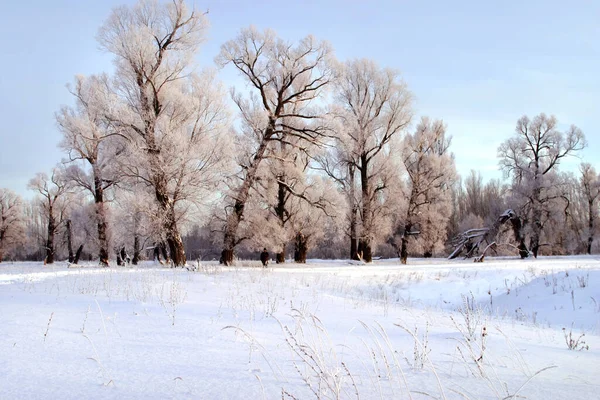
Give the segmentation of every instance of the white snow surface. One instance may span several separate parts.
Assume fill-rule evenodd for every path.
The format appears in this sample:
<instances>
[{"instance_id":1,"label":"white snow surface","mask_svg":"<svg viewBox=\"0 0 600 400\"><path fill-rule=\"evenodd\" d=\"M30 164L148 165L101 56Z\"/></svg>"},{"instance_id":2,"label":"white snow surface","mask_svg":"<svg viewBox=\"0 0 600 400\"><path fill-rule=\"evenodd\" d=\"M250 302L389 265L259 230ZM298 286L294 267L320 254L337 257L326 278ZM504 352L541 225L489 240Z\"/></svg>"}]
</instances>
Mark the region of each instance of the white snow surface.
<instances>
[{"instance_id":1,"label":"white snow surface","mask_svg":"<svg viewBox=\"0 0 600 400\"><path fill-rule=\"evenodd\" d=\"M305 266L289 263L261 268L258 262L240 262L234 267L222 267L214 263L192 263L198 270L172 269L148 262L137 267L98 268L92 264L70 269L65 262L45 266L40 263L0 263L0 399L336 399L600 399L600 257L584 257L541 257L536 260L488 259L484 262L409 259L409 265L399 265L398 260L380 260L368 265L339 261L311 260ZM568 349L569 332L575 349Z\"/></svg>"}]
</instances>

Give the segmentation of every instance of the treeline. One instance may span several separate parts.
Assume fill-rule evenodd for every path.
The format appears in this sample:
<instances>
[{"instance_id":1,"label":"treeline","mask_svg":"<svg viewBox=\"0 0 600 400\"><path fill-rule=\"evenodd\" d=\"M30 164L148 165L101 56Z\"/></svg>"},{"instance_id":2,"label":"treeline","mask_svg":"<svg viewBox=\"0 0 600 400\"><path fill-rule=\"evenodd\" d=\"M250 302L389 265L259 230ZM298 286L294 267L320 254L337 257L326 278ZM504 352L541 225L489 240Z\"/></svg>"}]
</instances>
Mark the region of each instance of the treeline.
<instances>
[{"instance_id":1,"label":"treeline","mask_svg":"<svg viewBox=\"0 0 600 400\"><path fill-rule=\"evenodd\" d=\"M55 113L65 157L51 172L37 174L28 185L38 195L34 201L25 201L9 190L0 190L0 259L55 261L94 258L102 265L156 258L179 267L189 259L218 259L229 266L235 257L254 258L264 246L281 262L290 258L303 263L307 257L360 259L368 263L375 257L399 257L405 264L409 255L431 257L464 250L469 257L485 250L481 244L497 243L491 250L522 255L590 253L594 250L600 180L594 168L583 162L578 174L559 171L561 160L576 153L586 145L583 133L575 125L562 132L555 118L544 114L518 119L514 134L498 148L498 158L507 180L484 182L480 174L474 171L462 180L457 174L444 120L415 116L412 93L397 71L380 67L369 59L337 61L329 44L309 36L293 44L269 30L242 29L238 36L223 45L215 63L220 67L236 69L246 84L227 93L213 70L199 70L193 61L207 30L207 15L188 9L182 0L161 4L149 1L115 9L97 34L100 47L114 55L115 73L76 77L69 89L75 103Z\"/></svg>"}]
</instances>

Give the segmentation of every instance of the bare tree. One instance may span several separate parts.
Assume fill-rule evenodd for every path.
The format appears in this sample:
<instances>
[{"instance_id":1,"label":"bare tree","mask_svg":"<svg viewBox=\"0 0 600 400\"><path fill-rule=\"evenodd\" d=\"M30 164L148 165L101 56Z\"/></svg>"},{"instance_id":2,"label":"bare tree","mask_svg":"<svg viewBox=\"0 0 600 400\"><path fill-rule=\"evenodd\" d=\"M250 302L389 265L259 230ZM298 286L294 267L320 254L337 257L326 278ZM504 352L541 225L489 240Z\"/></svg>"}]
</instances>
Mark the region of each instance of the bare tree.
<instances>
[{"instance_id":1,"label":"bare tree","mask_svg":"<svg viewBox=\"0 0 600 400\"><path fill-rule=\"evenodd\" d=\"M102 48L114 54L117 69L114 87L114 100L118 105L107 108L107 117L128 139L126 162L123 166L125 176L145 182L151 189L161 210L158 216L173 265L180 266L186 263L185 251L178 226L182 221L189 203L200 199L207 189L214 192L215 185L221 180L220 174L228 147L224 141L223 128L227 124L226 112L219 87L210 73L190 74L195 53L203 38L207 24L204 15L187 8L183 0L175 0L162 6L153 1L141 1L131 8L124 7L116 8L100 30L98 38Z\"/></svg>"},{"instance_id":2,"label":"bare tree","mask_svg":"<svg viewBox=\"0 0 600 400\"><path fill-rule=\"evenodd\" d=\"M453 157L448 151L451 140L446 134L446 127L442 121L438 120L432 122L424 116L417 127L415 133L406 137L402 156L407 175L407 182L406 186L408 201L400 237L400 259L402 264L406 264L408 255L408 245L410 237L419 235L421 239L420 247L425 255L431 255L435 250L439 251L445 241L447 233L447 224L450 216L451 198L451 188L456 178L456 171Z\"/></svg>"},{"instance_id":3,"label":"bare tree","mask_svg":"<svg viewBox=\"0 0 600 400\"><path fill-rule=\"evenodd\" d=\"M319 112L313 104L330 80L331 73L327 63L331 48L325 43L318 42L310 35L295 45L288 43L277 37L273 31L268 30L261 32L252 27L241 31L237 38L224 44L216 61L222 66L232 64L248 82L253 91L248 99L232 90L232 97L240 111L242 122L242 131L238 134L239 155L237 160L241 169L236 176L236 182L231 183L230 202L225 217L222 262L228 265L232 263L234 249L244 238L238 236L238 228L244 217L245 209L251 190L255 185L261 163L269 156L269 150L276 143L287 143L286 138L295 138L301 143L318 143L325 133L325 127L321 124Z\"/></svg>"},{"instance_id":4,"label":"bare tree","mask_svg":"<svg viewBox=\"0 0 600 400\"><path fill-rule=\"evenodd\" d=\"M66 196L69 192L71 188L69 182L65 177L64 171L56 167L52 171L50 178L44 173L38 173L35 177L30 180L28 188L37 192L41 196L39 204L47 220L47 234L45 246L46 253L45 264L51 264L54 262L55 250L55 235L59 227L64 221L65 210L67 209L68 203Z\"/></svg>"},{"instance_id":5,"label":"bare tree","mask_svg":"<svg viewBox=\"0 0 600 400\"><path fill-rule=\"evenodd\" d=\"M500 161L500 165L506 175L513 178L513 190L522 194L527 212L522 214L525 219L525 223L531 223L530 249L534 256L537 257L540 245L540 239L544 223L543 215L545 206L552 197L550 193L554 180L550 178L562 159L568 155L572 155L585 147L586 143L584 135L580 129L573 125L564 133L559 131L557 127L557 119L553 116L549 117L542 113L531 120L525 115L517 121L515 136L508 139L499 147L498 154Z\"/></svg>"},{"instance_id":6,"label":"bare tree","mask_svg":"<svg viewBox=\"0 0 600 400\"><path fill-rule=\"evenodd\" d=\"M25 238L25 231L23 209L23 202L20 196L8 189L0 189L0 263L6 254L20 244L24 242Z\"/></svg>"},{"instance_id":7,"label":"bare tree","mask_svg":"<svg viewBox=\"0 0 600 400\"><path fill-rule=\"evenodd\" d=\"M412 115L411 105L412 96L397 72L390 69L381 69L372 61L363 59L348 62L340 66L339 77L336 81L335 90L335 97L338 108L334 111L344 128L338 134L339 146L343 146L347 165L352 165L349 170L350 193L354 187L353 173L358 172L361 192L360 205L361 227L358 250L365 262L371 262L372 256L373 236L378 227L374 224L373 215L377 192L383 191L387 188L379 181L374 166L377 158L385 153L395 135L402 133L410 123Z\"/></svg>"}]
</instances>

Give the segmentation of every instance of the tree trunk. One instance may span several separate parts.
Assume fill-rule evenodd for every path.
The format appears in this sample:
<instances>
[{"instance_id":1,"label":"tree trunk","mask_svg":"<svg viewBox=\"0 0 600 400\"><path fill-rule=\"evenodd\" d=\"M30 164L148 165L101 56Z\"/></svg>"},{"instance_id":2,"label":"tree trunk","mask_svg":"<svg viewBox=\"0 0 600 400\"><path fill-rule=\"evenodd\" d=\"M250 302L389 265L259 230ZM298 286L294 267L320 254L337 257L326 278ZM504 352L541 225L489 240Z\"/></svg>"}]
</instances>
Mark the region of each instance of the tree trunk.
<instances>
[{"instance_id":1,"label":"tree trunk","mask_svg":"<svg viewBox=\"0 0 600 400\"><path fill-rule=\"evenodd\" d=\"M167 251L167 248L164 242L161 242L159 246L159 249L164 259L166 264L169 264L171 260Z\"/></svg>"},{"instance_id":2,"label":"tree trunk","mask_svg":"<svg viewBox=\"0 0 600 400\"><path fill-rule=\"evenodd\" d=\"M72 224L70 219L66 221L66 234L68 253L68 261L69 263L73 263L74 258L74 254L72 244Z\"/></svg>"},{"instance_id":3,"label":"tree trunk","mask_svg":"<svg viewBox=\"0 0 600 400\"><path fill-rule=\"evenodd\" d=\"M400 259L401 264L406 265L407 263L408 253L407 248L408 238L406 234L406 233L402 236L401 240L401 244Z\"/></svg>"},{"instance_id":4,"label":"tree trunk","mask_svg":"<svg viewBox=\"0 0 600 400\"><path fill-rule=\"evenodd\" d=\"M510 219L512 226L515 239L517 243L517 247L519 251L519 254L522 259L526 258L530 255L527 247L525 243L525 238L522 231L523 225L521 220L518 216L514 215Z\"/></svg>"},{"instance_id":5,"label":"tree trunk","mask_svg":"<svg viewBox=\"0 0 600 400\"><path fill-rule=\"evenodd\" d=\"M368 159L366 153L361 156L361 166L359 169L361 177L362 203L362 230L359 243L359 247L361 247L362 253L362 260L367 263L372 262L372 228L371 203L368 170Z\"/></svg>"},{"instance_id":6,"label":"tree trunk","mask_svg":"<svg viewBox=\"0 0 600 400\"><path fill-rule=\"evenodd\" d=\"M282 228L284 228L286 220L285 221L286 207L286 200L287 189L283 182L285 181L285 175L281 175L277 177L278 181L278 188L277 205L275 208L276 214L279 220L279 223ZM285 250L286 244L282 243L280 252L276 253L276 263L285 263Z\"/></svg>"},{"instance_id":7,"label":"tree trunk","mask_svg":"<svg viewBox=\"0 0 600 400\"><path fill-rule=\"evenodd\" d=\"M295 239L295 246L294 259L296 263L306 263L307 254L308 248L308 241L305 235L300 232L298 232Z\"/></svg>"},{"instance_id":8,"label":"tree trunk","mask_svg":"<svg viewBox=\"0 0 600 400\"><path fill-rule=\"evenodd\" d=\"M237 233L239 225L243 217L245 206L249 196L250 189L255 181L259 166L264 157L265 152L267 148L269 140L273 134L275 127L275 119L271 117L263 139L260 144L254 157L246 170L246 174L241 186L238 191L236 196L232 213L227 216L223 244L223 250L221 254L221 259L222 263L228 266L232 265L235 247L237 244Z\"/></svg>"},{"instance_id":9,"label":"tree trunk","mask_svg":"<svg viewBox=\"0 0 600 400\"><path fill-rule=\"evenodd\" d=\"M594 239L594 217L595 213L594 206L594 200L592 200L594 199L588 200L588 231L587 246L586 250L588 255L591 254L592 246Z\"/></svg>"},{"instance_id":10,"label":"tree trunk","mask_svg":"<svg viewBox=\"0 0 600 400\"><path fill-rule=\"evenodd\" d=\"M56 228L55 219L53 215L53 207L49 207L48 214L47 238L46 245L46 253L45 264L53 264L54 260L54 237Z\"/></svg>"},{"instance_id":11,"label":"tree trunk","mask_svg":"<svg viewBox=\"0 0 600 400\"><path fill-rule=\"evenodd\" d=\"M74 264L78 264L80 258L84 245L85 244L81 244L78 248L75 254L73 262Z\"/></svg>"},{"instance_id":12,"label":"tree trunk","mask_svg":"<svg viewBox=\"0 0 600 400\"><path fill-rule=\"evenodd\" d=\"M167 192L167 185L166 178L161 174L155 182L155 194L163 215L164 220L163 224L163 228L165 235L168 248L169 246L170 258L174 267L181 266L185 266L186 260L184 245L179 232L178 231L176 218L174 204ZM163 256L167 253L163 242L161 249L165 249ZM168 263L169 258L165 257Z\"/></svg>"},{"instance_id":13,"label":"tree trunk","mask_svg":"<svg viewBox=\"0 0 600 400\"><path fill-rule=\"evenodd\" d=\"M137 265L139 260L140 250L139 236L135 235L134 238L134 252L132 260L132 264L135 265Z\"/></svg>"},{"instance_id":14,"label":"tree trunk","mask_svg":"<svg viewBox=\"0 0 600 400\"><path fill-rule=\"evenodd\" d=\"M101 176L98 171L94 170L94 195L96 215L99 246L99 263L103 266L108 266L108 251L107 228L106 216L103 198L103 189Z\"/></svg>"},{"instance_id":15,"label":"tree trunk","mask_svg":"<svg viewBox=\"0 0 600 400\"><path fill-rule=\"evenodd\" d=\"M357 224L358 216L358 205L356 201L355 184L355 169L354 165L350 164L348 168L349 176L349 200L351 205L350 214L350 259L355 260L359 260L358 251L358 228Z\"/></svg>"},{"instance_id":16,"label":"tree trunk","mask_svg":"<svg viewBox=\"0 0 600 400\"><path fill-rule=\"evenodd\" d=\"M412 223L408 222L405 225L404 231L401 238L400 260L401 264L405 265L407 264L408 254L408 240L410 233L412 229Z\"/></svg>"},{"instance_id":17,"label":"tree trunk","mask_svg":"<svg viewBox=\"0 0 600 400\"><path fill-rule=\"evenodd\" d=\"M153 259L161 264L162 264L162 262L160 258L160 253L159 244L155 244L153 252Z\"/></svg>"},{"instance_id":18,"label":"tree trunk","mask_svg":"<svg viewBox=\"0 0 600 400\"><path fill-rule=\"evenodd\" d=\"M282 249L280 252L276 253L276 263L279 264L281 263L285 263L285 244L282 245Z\"/></svg>"}]
</instances>

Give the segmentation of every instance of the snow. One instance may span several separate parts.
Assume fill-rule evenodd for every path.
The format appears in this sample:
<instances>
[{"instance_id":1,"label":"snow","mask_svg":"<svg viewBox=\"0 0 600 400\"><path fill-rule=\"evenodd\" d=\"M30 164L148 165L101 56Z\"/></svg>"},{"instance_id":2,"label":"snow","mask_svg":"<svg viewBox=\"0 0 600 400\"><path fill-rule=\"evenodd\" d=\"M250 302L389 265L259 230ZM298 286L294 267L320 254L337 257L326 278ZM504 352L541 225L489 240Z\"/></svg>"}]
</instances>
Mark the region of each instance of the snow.
<instances>
[{"instance_id":1,"label":"snow","mask_svg":"<svg viewBox=\"0 0 600 400\"><path fill-rule=\"evenodd\" d=\"M345 399L431 398L462 399L526 398L531 399L597 399L600 355L600 257L548 257L535 260L487 258L483 264L461 261L410 259L406 267L393 260L379 260L369 266L341 261L312 260L304 267L292 263L260 269L258 262L240 262L238 267L224 268L212 263L202 263L196 271L163 268L150 262L135 268L97 268L91 265L69 269L64 262L45 267L40 263L0 263L0 399L34 398L91 399L121 398L268 399L340 398ZM590 349L569 350L564 339L570 331L575 341L582 334L579 345Z\"/></svg>"}]
</instances>

